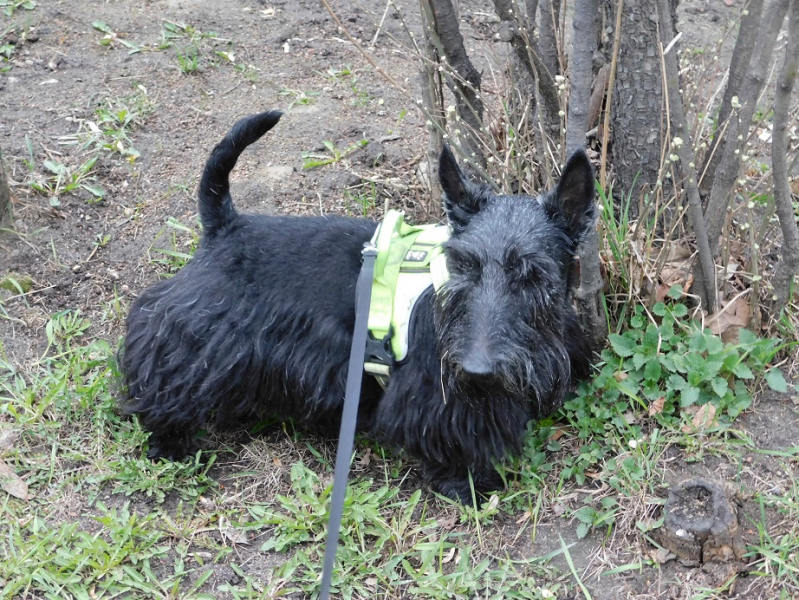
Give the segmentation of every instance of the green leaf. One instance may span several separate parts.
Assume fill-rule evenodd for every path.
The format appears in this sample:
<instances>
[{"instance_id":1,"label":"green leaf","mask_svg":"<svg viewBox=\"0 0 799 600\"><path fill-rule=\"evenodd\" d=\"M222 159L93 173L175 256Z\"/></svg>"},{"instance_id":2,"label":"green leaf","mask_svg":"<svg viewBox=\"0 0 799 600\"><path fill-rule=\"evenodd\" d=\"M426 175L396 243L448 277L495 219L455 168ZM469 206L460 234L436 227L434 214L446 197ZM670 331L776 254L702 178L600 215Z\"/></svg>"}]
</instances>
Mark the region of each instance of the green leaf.
<instances>
[{"instance_id":1,"label":"green leaf","mask_svg":"<svg viewBox=\"0 0 799 600\"><path fill-rule=\"evenodd\" d=\"M576 532L578 539L582 539L586 537L590 531L591 525L586 523L579 523Z\"/></svg>"},{"instance_id":2,"label":"green leaf","mask_svg":"<svg viewBox=\"0 0 799 600\"><path fill-rule=\"evenodd\" d=\"M781 371L776 368L770 368L765 374L765 379L770 388L774 391L784 393L788 391L788 386Z\"/></svg>"},{"instance_id":3,"label":"green leaf","mask_svg":"<svg viewBox=\"0 0 799 600\"><path fill-rule=\"evenodd\" d=\"M573 516L583 523L592 524L595 520L597 513L596 509L590 506L584 506L574 511Z\"/></svg>"},{"instance_id":4,"label":"green leaf","mask_svg":"<svg viewBox=\"0 0 799 600\"><path fill-rule=\"evenodd\" d=\"M688 316L688 310L686 306L682 304L675 304L671 310L671 314L676 318L682 318Z\"/></svg>"},{"instance_id":5,"label":"green leaf","mask_svg":"<svg viewBox=\"0 0 799 600\"><path fill-rule=\"evenodd\" d=\"M697 387L691 386L687 386L682 392L680 399L680 406L685 407L689 406L693 404L698 400L700 391Z\"/></svg>"},{"instance_id":6,"label":"green leaf","mask_svg":"<svg viewBox=\"0 0 799 600\"><path fill-rule=\"evenodd\" d=\"M104 33L109 34L113 34L113 32L108 25L101 21L97 20L92 22L92 26L96 29Z\"/></svg>"},{"instance_id":7,"label":"green leaf","mask_svg":"<svg viewBox=\"0 0 799 600\"><path fill-rule=\"evenodd\" d=\"M656 356L647 362L646 367L644 372L644 376L647 380L652 381L656 381L660 379L662 371L660 362Z\"/></svg>"},{"instance_id":8,"label":"green leaf","mask_svg":"<svg viewBox=\"0 0 799 600\"><path fill-rule=\"evenodd\" d=\"M751 370L745 363L740 363L733 368L733 374L737 377L743 379L753 379L754 375Z\"/></svg>"},{"instance_id":9,"label":"green leaf","mask_svg":"<svg viewBox=\"0 0 799 600\"><path fill-rule=\"evenodd\" d=\"M667 294L670 298L679 299L682 295L683 291L681 286L678 284L674 284L676 285L672 285Z\"/></svg>"},{"instance_id":10,"label":"green leaf","mask_svg":"<svg viewBox=\"0 0 799 600\"><path fill-rule=\"evenodd\" d=\"M667 308L664 302L658 302L652 307L652 312L656 315L661 317L665 315L667 311Z\"/></svg>"},{"instance_id":11,"label":"green leaf","mask_svg":"<svg viewBox=\"0 0 799 600\"><path fill-rule=\"evenodd\" d=\"M625 358L632 356L637 348L637 344L632 340L627 337L616 334L610 334L608 337L612 347L618 356Z\"/></svg>"},{"instance_id":12,"label":"green leaf","mask_svg":"<svg viewBox=\"0 0 799 600\"><path fill-rule=\"evenodd\" d=\"M711 380L711 386L714 392L720 397L724 397L727 392L729 387L726 380L720 377L717 377Z\"/></svg>"}]
</instances>

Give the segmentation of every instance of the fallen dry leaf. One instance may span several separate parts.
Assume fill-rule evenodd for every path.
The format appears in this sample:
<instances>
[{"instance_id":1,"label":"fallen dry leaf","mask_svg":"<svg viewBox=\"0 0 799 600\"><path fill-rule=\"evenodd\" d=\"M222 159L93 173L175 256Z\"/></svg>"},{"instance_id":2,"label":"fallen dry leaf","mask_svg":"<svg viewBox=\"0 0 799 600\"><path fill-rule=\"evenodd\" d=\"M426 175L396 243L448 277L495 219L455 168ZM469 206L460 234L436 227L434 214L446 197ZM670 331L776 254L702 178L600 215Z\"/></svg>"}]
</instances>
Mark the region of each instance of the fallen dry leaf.
<instances>
[{"instance_id":1,"label":"fallen dry leaf","mask_svg":"<svg viewBox=\"0 0 799 600\"><path fill-rule=\"evenodd\" d=\"M548 438L549 441L556 441L566 433L568 429L568 426L562 425L554 425L551 430L550 434Z\"/></svg>"},{"instance_id":2,"label":"fallen dry leaf","mask_svg":"<svg viewBox=\"0 0 799 600\"><path fill-rule=\"evenodd\" d=\"M241 545L248 545L250 541L247 535L246 531L236 528L228 526L221 527L221 532L227 540L234 544Z\"/></svg>"},{"instance_id":3,"label":"fallen dry leaf","mask_svg":"<svg viewBox=\"0 0 799 600\"><path fill-rule=\"evenodd\" d=\"M14 448L15 444L19 437L19 431L12 429L4 429L0 431L0 450L10 450Z\"/></svg>"},{"instance_id":4,"label":"fallen dry leaf","mask_svg":"<svg viewBox=\"0 0 799 600\"><path fill-rule=\"evenodd\" d=\"M358 462L359 467L364 469L370 466L371 460L371 449L367 448L363 455Z\"/></svg>"},{"instance_id":5,"label":"fallen dry leaf","mask_svg":"<svg viewBox=\"0 0 799 600\"><path fill-rule=\"evenodd\" d=\"M665 400L665 396L661 396L661 397L654 401L649 405L648 412L649 416L653 416L662 412L664 407Z\"/></svg>"},{"instance_id":6,"label":"fallen dry leaf","mask_svg":"<svg viewBox=\"0 0 799 600\"><path fill-rule=\"evenodd\" d=\"M676 558L676 555L670 551L664 548L659 548L652 551L649 555L651 559L655 562L659 564L663 564L667 562Z\"/></svg>"},{"instance_id":7,"label":"fallen dry leaf","mask_svg":"<svg viewBox=\"0 0 799 600\"><path fill-rule=\"evenodd\" d=\"M530 519L532 515L530 511L525 511L521 517L516 520L516 524L521 524L525 522Z\"/></svg>"},{"instance_id":8,"label":"fallen dry leaf","mask_svg":"<svg viewBox=\"0 0 799 600\"><path fill-rule=\"evenodd\" d=\"M29 499L28 486L22 479L17 476L15 472L0 459L0 487L9 494L19 499L26 501Z\"/></svg>"},{"instance_id":9,"label":"fallen dry leaf","mask_svg":"<svg viewBox=\"0 0 799 600\"><path fill-rule=\"evenodd\" d=\"M713 405L708 403L698 408L692 420L692 426L685 425L683 428L683 432L688 433L692 431L703 431L711 427L715 419L716 409Z\"/></svg>"},{"instance_id":10,"label":"fallen dry leaf","mask_svg":"<svg viewBox=\"0 0 799 600\"><path fill-rule=\"evenodd\" d=\"M749 324L750 318L750 311L749 304L744 295L739 295L726 304L722 303L722 307L715 313L707 318L706 325L714 334L719 335L723 334L731 328L736 328L736 333L741 327L745 327Z\"/></svg>"},{"instance_id":11,"label":"fallen dry leaf","mask_svg":"<svg viewBox=\"0 0 799 600\"><path fill-rule=\"evenodd\" d=\"M443 557L442 562L443 563L445 564L451 561L454 557L457 550L455 546L451 547L449 552Z\"/></svg>"}]
</instances>

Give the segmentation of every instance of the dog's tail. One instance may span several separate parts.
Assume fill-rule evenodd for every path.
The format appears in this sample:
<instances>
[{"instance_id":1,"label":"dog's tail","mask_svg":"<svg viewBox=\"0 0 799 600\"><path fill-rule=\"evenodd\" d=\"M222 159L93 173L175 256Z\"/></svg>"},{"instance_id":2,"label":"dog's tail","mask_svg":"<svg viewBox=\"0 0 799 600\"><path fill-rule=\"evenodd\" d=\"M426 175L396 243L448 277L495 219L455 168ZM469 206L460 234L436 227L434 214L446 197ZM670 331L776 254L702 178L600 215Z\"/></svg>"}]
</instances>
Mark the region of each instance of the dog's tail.
<instances>
[{"instance_id":1,"label":"dog's tail","mask_svg":"<svg viewBox=\"0 0 799 600\"><path fill-rule=\"evenodd\" d=\"M214 149L206 164L199 187L199 212L205 235L211 236L234 220L236 214L229 191L229 174L235 166L238 158L245 148L259 139L277 123L282 115L281 111L270 111L244 118L237 122L226 136Z\"/></svg>"}]
</instances>

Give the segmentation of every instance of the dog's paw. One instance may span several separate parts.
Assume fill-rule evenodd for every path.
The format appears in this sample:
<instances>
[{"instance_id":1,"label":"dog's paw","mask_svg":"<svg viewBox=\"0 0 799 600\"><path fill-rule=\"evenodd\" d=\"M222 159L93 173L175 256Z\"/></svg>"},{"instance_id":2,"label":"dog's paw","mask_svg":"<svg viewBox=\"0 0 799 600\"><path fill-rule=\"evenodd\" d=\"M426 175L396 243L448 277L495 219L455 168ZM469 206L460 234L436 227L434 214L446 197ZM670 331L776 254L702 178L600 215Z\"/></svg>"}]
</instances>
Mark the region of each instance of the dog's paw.
<instances>
[{"instance_id":1,"label":"dog's paw","mask_svg":"<svg viewBox=\"0 0 799 600\"><path fill-rule=\"evenodd\" d=\"M503 490L505 486L503 479L495 470L489 473L479 473L472 476L471 481L469 477L435 478L430 478L430 486L432 490L438 493L467 505L471 505L475 500L479 503L487 499L491 492Z\"/></svg>"},{"instance_id":2,"label":"dog's paw","mask_svg":"<svg viewBox=\"0 0 799 600\"><path fill-rule=\"evenodd\" d=\"M152 460L164 459L172 461L180 461L190 455L194 454L196 449L193 445L174 440L160 440L151 435L147 453L147 457Z\"/></svg>"}]
</instances>

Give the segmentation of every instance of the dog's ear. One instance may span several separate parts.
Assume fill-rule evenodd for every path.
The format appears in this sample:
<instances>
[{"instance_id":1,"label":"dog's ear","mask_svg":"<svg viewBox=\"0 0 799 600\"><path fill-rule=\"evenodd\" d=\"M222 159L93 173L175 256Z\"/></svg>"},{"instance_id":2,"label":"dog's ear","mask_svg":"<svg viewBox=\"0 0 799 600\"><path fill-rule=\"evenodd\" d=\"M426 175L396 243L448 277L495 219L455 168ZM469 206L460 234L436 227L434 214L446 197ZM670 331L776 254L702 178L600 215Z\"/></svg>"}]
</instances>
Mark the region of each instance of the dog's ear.
<instances>
[{"instance_id":1,"label":"dog's ear","mask_svg":"<svg viewBox=\"0 0 799 600\"><path fill-rule=\"evenodd\" d=\"M444 206L447 217L454 234L459 234L465 229L473 216L481 210L488 200L488 188L474 183L461 171L450 148L444 144L439 163L439 179L444 195Z\"/></svg>"},{"instance_id":2,"label":"dog's ear","mask_svg":"<svg viewBox=\"0 0 799 600\"><path fill-rule=\"evenodd\" d=\"M563 217L569 235L575 243L581 242L591 227L594 226L597 212L594 200L595 183L592 165L583 150L577 150L572 154L562 172L561 178L555 190L541 197L542 204L551 218Z\"/></svg>"}]
</instances>

